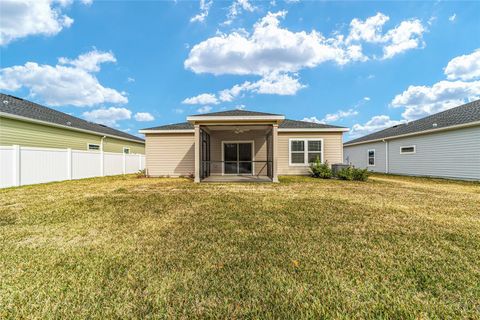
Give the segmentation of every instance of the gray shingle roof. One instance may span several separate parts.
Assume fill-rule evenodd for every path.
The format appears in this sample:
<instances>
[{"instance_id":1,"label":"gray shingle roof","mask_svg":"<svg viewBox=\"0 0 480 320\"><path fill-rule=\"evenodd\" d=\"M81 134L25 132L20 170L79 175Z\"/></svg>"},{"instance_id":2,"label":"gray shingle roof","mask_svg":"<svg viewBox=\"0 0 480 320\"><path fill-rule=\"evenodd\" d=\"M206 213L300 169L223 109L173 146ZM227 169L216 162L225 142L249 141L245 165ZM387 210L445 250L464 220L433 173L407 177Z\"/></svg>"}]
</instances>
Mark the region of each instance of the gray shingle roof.
<instances>
[{"instance_id":1,"label":"gray shingle roof","mask_svg":"<svg viewBox=\"0 0 480 320\"><path fill-rule=\"evenodd\" d=\"M283 116L279 114L266 113L262 112L261 112L242 110L226 110L228 111L224 111L208 113L193 115L191 116L243 116Z\"/></svg>"},{"instance_id":2,"label":"gray shingle roof","mask_svg":"<svg viewBox=\"0 0 480 320\"><path fill-rule=\"evenodd\" d=\"M345 146L350 144L388 138L406 134L419 133L426 130L437 129L479 121L480 121L480 99L472 102L417 120L407 123L401 124L352 140L345 143Z\"/></svg>"},{"instance_id":3,"label":"gray shingle roof","mask_svg":"<svg viewBox=\"0 0 480 320\"><path fill-rule=\"evenodd\" d=\"M105 134L128 139L135 140L139 142L144 142L144 140L136 136L96 123L89 122L79 118L46 107L17 97L0 93L0 112L11 114L17 116L28 118L79 129L92 131L101 134Z\"/></svg>"},{"instance_id":4,"label":"gray shingle roof","mask_svg":"<svg viewBox=\"0 0 480 320\"><path fill-rule=\"evenodd\" d=\"M321 129L328 128L345 128L343 127L335 126L323 124L314 123L303 121L285 119L279 126L279 128L292 129L296 129L317 128ZM191 123L187 122L183 122L181 123L172 124L164 125L150 128L142 129L145 130L183 130L194 129L194 127Z\"/></svg>"}]
</instances>

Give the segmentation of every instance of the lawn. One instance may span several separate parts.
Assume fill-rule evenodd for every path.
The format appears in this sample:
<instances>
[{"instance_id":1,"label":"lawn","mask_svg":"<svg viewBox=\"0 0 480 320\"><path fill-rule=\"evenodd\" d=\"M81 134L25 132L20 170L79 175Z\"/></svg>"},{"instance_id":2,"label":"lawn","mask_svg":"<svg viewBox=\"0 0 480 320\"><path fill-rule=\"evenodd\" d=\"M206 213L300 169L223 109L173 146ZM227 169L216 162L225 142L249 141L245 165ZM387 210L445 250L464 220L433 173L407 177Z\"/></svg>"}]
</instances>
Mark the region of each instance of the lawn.
<instances>
[{"instance_id":1,"label":"lawn","mask_svg":"<svg viewBox=\"0 0 480 320\"><path fill-rule=\"evenodd\" d=\"M0 318L322 318L480 318L480 184L476 183L380 175L375 175L367 182L354 182L295 177L282 178L280 184L194 184L186 179L139 179L134 176L98 178L0 190Z\"/></svg>"}]
</instances>

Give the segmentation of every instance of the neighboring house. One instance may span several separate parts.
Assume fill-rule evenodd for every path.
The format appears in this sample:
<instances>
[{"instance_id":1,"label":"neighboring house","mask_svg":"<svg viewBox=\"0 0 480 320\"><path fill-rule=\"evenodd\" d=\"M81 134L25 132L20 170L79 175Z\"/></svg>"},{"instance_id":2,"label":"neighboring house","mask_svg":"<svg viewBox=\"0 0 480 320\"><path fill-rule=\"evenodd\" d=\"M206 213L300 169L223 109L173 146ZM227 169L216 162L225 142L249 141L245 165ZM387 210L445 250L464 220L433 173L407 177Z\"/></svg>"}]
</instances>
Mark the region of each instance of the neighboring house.
<instances>
[{"instance_id":1,"label":"neighboring house","mask_svg":"<svg viewBox=\"0 0 480 320\"><path fill-rule=\"evenodd\" d=\"M187 117L187 122L156 127L140 130L146 137L146 168L148 176L178 176L195 175L195 182L206 181L253 179L278 182L278 175L289 175L308 174L309 163L318 158L331 164L342 162L342 134L349 129L341 127L286 119L283 115L241 110L232 110L191 116Z\"/></svg>"},{"instance_id":2,"label":"neighboring house","mask_svg":"<svg viewBox=\"0 0 480 320\"><path fill-rule=\"evenodd\" d=\"M54 148L82 150L102 150L106 152L144 154L145 146L144 140L133 135L99 124L86 121L78 118L40 105L20 98L0 93L0 146L18 145L28 147Z\"/></svg>"},{"instance_id":3,"label":"neighboring house","mask_svg":"<svg viewBox=\"0 0 480 320\"><path fill-rule=\"evenodd\" d=\"M367 168L372 171L397 174L440 177L462 179L471 179L476 180L480 179L480 99L412 122L397 125L345 143L344 152L345 161L361 168Z\"/></svg>"}]
</instances>

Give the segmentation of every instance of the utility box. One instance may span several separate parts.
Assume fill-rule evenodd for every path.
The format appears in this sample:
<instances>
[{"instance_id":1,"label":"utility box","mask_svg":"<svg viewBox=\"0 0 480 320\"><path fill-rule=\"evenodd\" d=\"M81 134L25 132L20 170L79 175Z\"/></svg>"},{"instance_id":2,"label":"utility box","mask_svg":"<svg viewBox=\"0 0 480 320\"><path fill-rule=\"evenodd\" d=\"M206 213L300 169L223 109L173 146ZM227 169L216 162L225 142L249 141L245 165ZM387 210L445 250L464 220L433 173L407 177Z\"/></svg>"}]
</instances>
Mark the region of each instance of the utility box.
<instances>
[{"instance_id":1,"label":"utility box","mask_svg":"<svg viewBox=\"0 0 480 320\"><path fill-rule=\"evenodd\" d=\"M331 166L333 174L335 175L342 169L350 167L350 165L341 163L337 163L339 164L332 164Z\"/></svg>"}]
</instances>

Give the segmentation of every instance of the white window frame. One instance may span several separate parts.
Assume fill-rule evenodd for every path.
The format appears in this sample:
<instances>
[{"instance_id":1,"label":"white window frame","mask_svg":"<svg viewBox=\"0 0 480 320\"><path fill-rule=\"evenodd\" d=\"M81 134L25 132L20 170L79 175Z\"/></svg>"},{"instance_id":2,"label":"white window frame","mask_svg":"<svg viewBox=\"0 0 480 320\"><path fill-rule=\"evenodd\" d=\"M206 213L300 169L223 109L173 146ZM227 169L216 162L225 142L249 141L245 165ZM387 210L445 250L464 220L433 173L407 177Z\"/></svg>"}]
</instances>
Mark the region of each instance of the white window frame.
<instances>
[{"instance_id":1,"label":"white window frame","mask_svg":"<svg viewBox=\"0 0 480 320\"><path fill-rule=\"evenodd\" d=\"M374 149L368 149L367 152L367 166L371 167L375 167L376 163L376 150ZM369 155L372 150L374 154L373 155L373 164L370 164L370 157Z\"/></svg>"},{"instance_id":2,"label":"white window frame","mask_svg":"<svg viewBox=\"0 0 480 320\"><path fill-rule=\"evenodd\" d=\"M416 145L410 145L406 146L400 146L400 154L415 154L416 152ZM405 148L413 148L413 152L403 152L402 149Z\"/></svg>"},{"instance_id":3,"label":"white window frame","mask_svg":"<svg viewBox=\"0 0 480 320\"><path fill-rule=\"evenodd\" d=\"M131 149L129 148L131 147L123 147L122 152L125 154L130 154ZM128 153L125 153L125 150L128 150Z\"/></svg>"},{"instance_id":4,"label":"white window frame","mask_svg":"<svg viewBox=\"0 0 480 320\"><path fill-rule=\"evenodd\" d=\"M87 143L87 150L90 151L101 151L101 146L100 144L92 143ZM98 146L98 149L90 149L90 146Z\"/></svg>"},{"instance_id":5,"label":"white window frame","mask_svg":"<svg viewBox=\"0 0 480 320\"><path fill-rule=\"evenodd\" d=\"M290 138L289 141L289 145L288 149L289 155L289 166L301 166L303 167L311 165L308 161L308 156L309 152L308 147L308 141L320 141L321 143L321 147L320 156L321 163L324 163L324 149L325 147L323 138ZM292 144L292 141L303 141L304 143L304 163L292 163L292 152L291 148ZM316 151L311 151L317 153L319 153ZM299 151L295 153L300 153L300 151Z\"/></svg>"}]
</instances>

